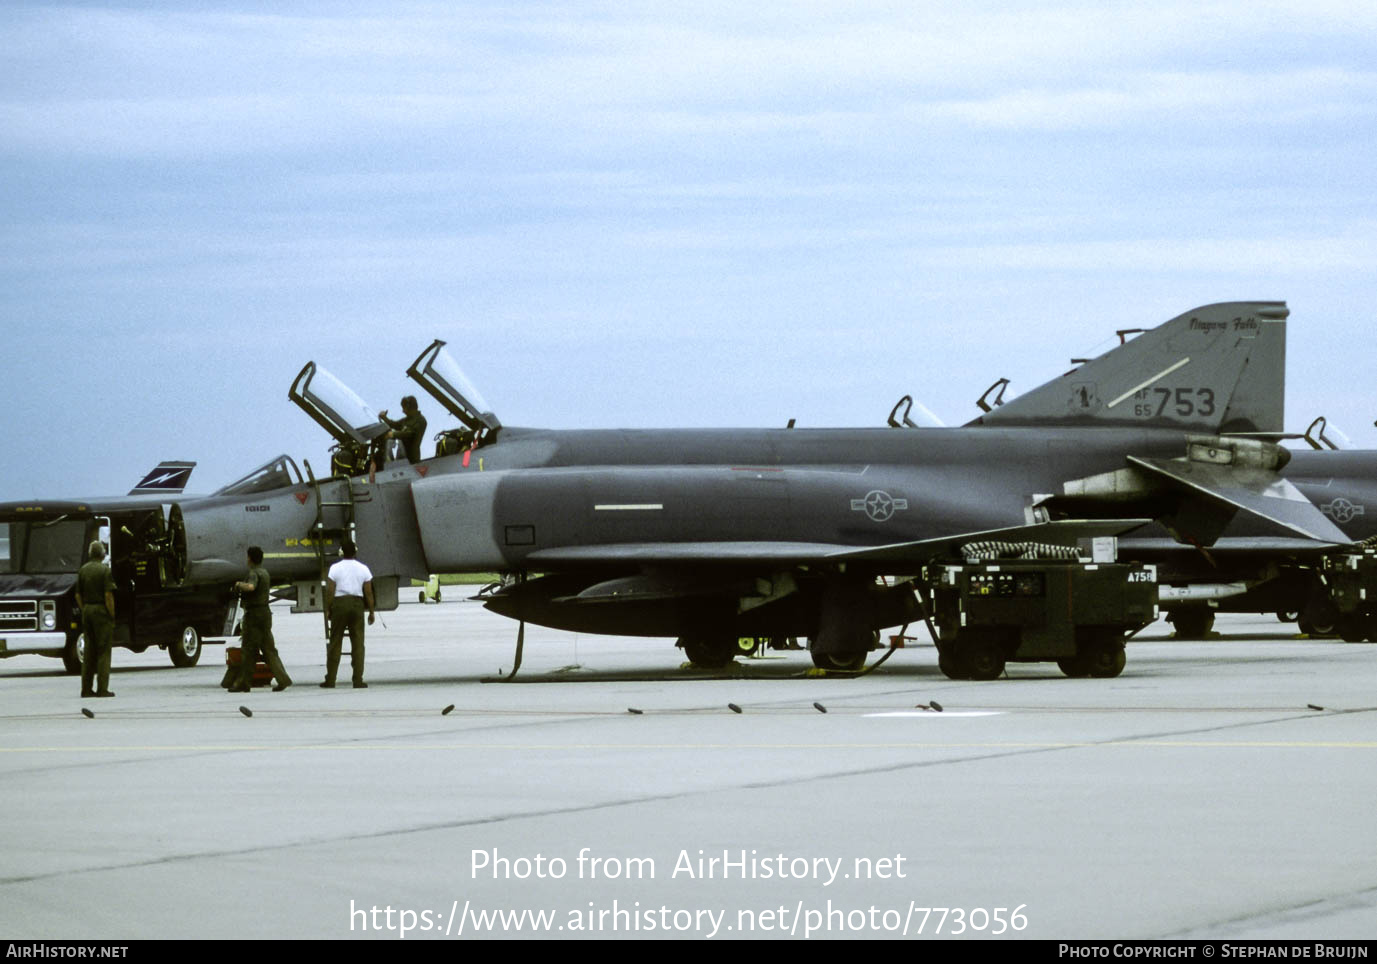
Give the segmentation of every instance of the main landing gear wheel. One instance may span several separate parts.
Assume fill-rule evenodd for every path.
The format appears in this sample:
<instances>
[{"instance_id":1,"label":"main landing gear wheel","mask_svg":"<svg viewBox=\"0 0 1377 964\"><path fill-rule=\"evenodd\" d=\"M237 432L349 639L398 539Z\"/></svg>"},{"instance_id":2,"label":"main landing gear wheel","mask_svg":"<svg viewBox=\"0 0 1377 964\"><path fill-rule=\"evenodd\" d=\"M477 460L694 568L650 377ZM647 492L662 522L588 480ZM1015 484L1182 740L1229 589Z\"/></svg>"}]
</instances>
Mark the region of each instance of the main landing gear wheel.
<instances>
[{"instance_id":1,"label":"main landing gear wheel","mask_svg":"<svg viewBox=\"0 0 1377 964\"><path fill-rule=\"evenodd\" d=\"M65 671L70 675L77 675L81 673L85 649L85 643L84 634L78 632L69 633L62 654L62 659Z\"/></svg>"},{"instance_id":2,"label":"main landing gear wheel","mask_svg":"<svg viewBox=\"0 0 1377 964\"><path fill-rule=\"evenodd\" d=\"M877 647L880 633L870 630L860 629L848 632L840 639L833 637L830 648L824 651L820 647L818 637L809 637L809 653L815 667L825 671L857 672L864 668L868 653Z\"/></svg>"},{"instance_id":3,"label":"main landing gear wheel","mask_svg":"<svg viewBox=\"0 0 1377 964\"><path fill-rule=\"evenodd\" d=\"M1301 633L1312 637L1333 635L1335 631L1335 623L1322 618L1317 620L1303 616L1298 619L1297 626Z\"/></svg>"},{"instance_id":4,"label":"main landing gear wheel","mask_svg":"<svg viewBox=\"0 0 1377 964\"><path fill-rule=\"evenodd\" d=\"M724 668L732 663L735 656L739 651L736 636L697 635L681 637L678 643L691 663L703 668L714 669Z\"/></svg>"},{"instance_id":5,"label":"main landing gear wheel","mask_svg":"<svg viewBox=\"0 0 1377 964\"><path fill-rule=\"evenodd\" d=\"M169 653L174 666L183 668L195 666L199 660L202 650L202 641L198 631L194 626L188 625L183 628L179 639L169 646Z\"/></svg>"},{"instance_id":6,"label":"main landing gear wheel","mask_svg":"<svg viewBox=\"0 0 1377 964\"><path fill-rule=\"evenodd\" d=\"M1215 619L1214 612L1206 608L1191 608L1174 610L1170 615L1170 620L1175 628L1175 636L1179 639L1204 639L1212 629Z\"/></svg>"},{"instance_id":7,"label":"main landing gear wheel","mask_svg":"<svg viewBox=\"0 0 1377 964\"><path fill-rule=\"evenodd\" d=\"M846 653L824 653L812 649L810 656L814 664L818 669L839 671L854 672L861 670L864 666L867 654L866 650Z\"/></svg>"}]
</instances>

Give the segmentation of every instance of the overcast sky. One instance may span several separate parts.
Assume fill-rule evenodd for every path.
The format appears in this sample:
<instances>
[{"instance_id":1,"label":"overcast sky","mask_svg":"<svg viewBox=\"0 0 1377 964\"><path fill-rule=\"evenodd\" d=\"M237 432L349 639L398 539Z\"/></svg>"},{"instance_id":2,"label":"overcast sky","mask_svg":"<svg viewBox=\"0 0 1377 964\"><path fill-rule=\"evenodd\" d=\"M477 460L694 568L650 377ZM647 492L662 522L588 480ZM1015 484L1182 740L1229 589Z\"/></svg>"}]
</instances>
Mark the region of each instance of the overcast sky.
<instances>
[{"instance_id":1,"label":"overcast sky","mask_svg":"<svg viewBox=\"0 0 1377 964\"><path fill-rule=\"evenodd\" d=\"M325 467L328 437L286 399L295 372L314 359L382 409L415 389L403 371L432 338L444 337L505 424L554 426L878 425L907 391L952 425L975 416L974 399L1000 375L1025 391L1110 346L1115 328L1152 326L1194 306L1223 300L1284 299L1290 304L1288 428L1324 413L1363 445L1377 447L1374 353L1377 6L1309 1L1274 3L720 3L6 3L0 10L0 293L5 461L0 500L123 492L160 458L198 460L192 490L209 491L282 451ZM432 432L450 424L427 399Z\"/></svg>"}]
</instances>

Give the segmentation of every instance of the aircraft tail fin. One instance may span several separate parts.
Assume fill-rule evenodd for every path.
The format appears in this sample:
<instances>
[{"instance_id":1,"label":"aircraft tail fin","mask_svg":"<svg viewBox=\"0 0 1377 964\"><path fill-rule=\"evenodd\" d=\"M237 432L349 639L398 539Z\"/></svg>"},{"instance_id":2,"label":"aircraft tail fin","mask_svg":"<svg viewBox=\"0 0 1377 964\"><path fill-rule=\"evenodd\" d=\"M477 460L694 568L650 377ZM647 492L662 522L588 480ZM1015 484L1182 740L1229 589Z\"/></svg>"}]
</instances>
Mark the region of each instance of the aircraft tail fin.
<instances>
[{"instance_id":1,"label":"aircraft tail fin","mask_svg":"<svg viewBox=\"0 0 1377 964\"><path fill-rule=\"evenodd\" d=\"M1289 311L1284 302L1225 302L1193 309L984 414L969 425L1105 425L1176 428L1213 434L1280 432L1284 430L1285 325Z\"/></svg>"},{"instance_id":2,"label":"aircraft tail fin","mask_svg":"<svg viewBox=\"0 0 1377 964\"><path fill-rule=\"evenodd\" d=\"M131 496L146 495L175 495L183 492L197 463L193 461L162 461L141 480L127 494Z\"/></svg>"}]
</instances>

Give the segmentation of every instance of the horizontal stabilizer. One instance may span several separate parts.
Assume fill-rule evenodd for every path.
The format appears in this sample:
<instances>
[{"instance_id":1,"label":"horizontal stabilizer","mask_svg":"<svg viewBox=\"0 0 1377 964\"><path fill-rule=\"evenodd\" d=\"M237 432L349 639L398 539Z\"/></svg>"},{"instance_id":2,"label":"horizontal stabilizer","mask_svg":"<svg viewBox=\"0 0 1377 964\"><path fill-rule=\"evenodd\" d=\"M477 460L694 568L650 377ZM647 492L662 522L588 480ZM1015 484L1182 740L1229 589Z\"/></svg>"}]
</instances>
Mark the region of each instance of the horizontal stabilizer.
<instances>
[{"instance_id":1,"label":"horizontal stabilizer","mask_svg":"<svg viewBox=\"0 0 1377 964\"><path fill-rule=\"evenodd\" d=\"M1352 541L1292 484L1274 472L1263 468L1244 468L1228 465L1216 465L1192 460L1152 459L1128 456L1129 462L1173 486L1182 488L1231 510L1240 510L1318 542L1346 545Z\"/></svg>"}]
</instances>

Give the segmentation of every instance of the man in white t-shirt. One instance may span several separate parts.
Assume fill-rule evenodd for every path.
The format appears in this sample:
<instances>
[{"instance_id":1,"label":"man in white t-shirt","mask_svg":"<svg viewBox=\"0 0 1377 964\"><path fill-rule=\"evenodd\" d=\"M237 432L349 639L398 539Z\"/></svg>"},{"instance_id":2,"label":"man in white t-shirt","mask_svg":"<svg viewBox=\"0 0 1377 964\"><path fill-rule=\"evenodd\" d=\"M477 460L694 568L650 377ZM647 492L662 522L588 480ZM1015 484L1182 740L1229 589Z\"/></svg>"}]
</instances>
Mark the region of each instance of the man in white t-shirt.
<instances>
[{"instance_id":1,"label":"man in white t-shirt","mask_svg":"<svg viewBox=\"0 0 1377 964\"><path fill-rule=\"evenodd\" d=\"M367 623L372 625L376 617L371 572L367 566L355 559L357 549L353 541L345 540L342 545L343 558L330 567L325 587L326 607L330 615L330 627L325 680L319 685L323 688L334 688L341 653L344 631L348 629L351 641L351 658L354 688L367 688L363 678L365 647L364 611L367 607Z\"/></svg>"}]
</instances>

